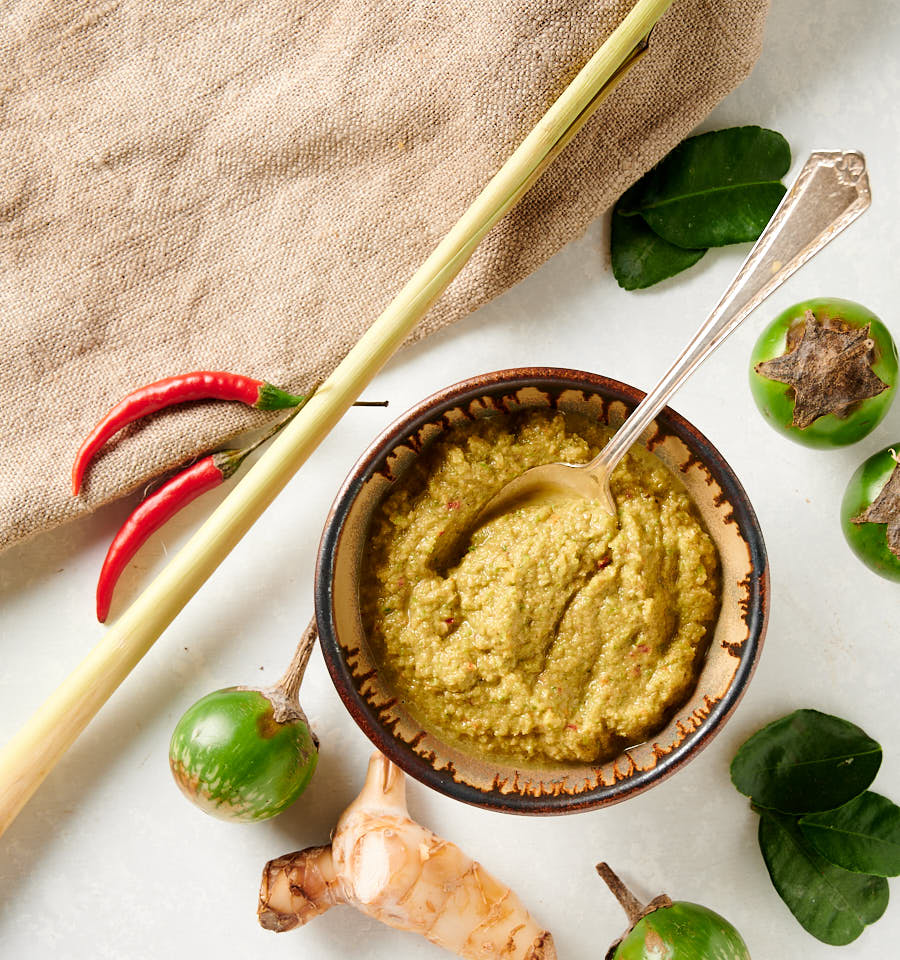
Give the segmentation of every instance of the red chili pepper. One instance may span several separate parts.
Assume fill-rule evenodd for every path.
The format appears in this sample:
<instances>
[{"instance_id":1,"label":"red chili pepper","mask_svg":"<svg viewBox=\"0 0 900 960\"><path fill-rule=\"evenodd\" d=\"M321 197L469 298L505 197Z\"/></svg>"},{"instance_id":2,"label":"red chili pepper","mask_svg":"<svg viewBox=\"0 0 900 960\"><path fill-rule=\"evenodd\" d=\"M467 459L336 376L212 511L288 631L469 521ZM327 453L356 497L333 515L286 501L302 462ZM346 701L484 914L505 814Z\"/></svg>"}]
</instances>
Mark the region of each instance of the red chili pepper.
<instances>
[{"instance_id":1,"label":"red chili pepper","mask_svg":"<svg viewBox=\"0 0 900 960\"><path fill-rule=\"evenodd\" d=\"M219 485L235 473L247 456L284 427L299 411L298 407L261 437L245 448L224 450L202 458L169 480L140 503L126 520L111 543L98 579L96 598L97 617L100 622L106 622L115 586L122 572L138 550L149 537L176 513L199 496Z\"/></svg>"},{"instance_id":2,"label":"red chili pepper","mask_svg":"<svg viewBox=\"0 0 900 960\"><path fill-rule=\"evenodd\" d=\"M215 454L203 458L174 477L143 501L126 520L109 547L98 581L96 599L98 620L104 623L109 611L115 586L121 574L132 558L148 537L181 509L197 497L221 484L230 474L222 460L223 454ZM232 455L238 451L226 451Z\"/></svg>"},{"instance_id":3,"label":"red chili pepper","mask_svg":"<svg viewBox=\"0 0 900 960\"><path fill-rule=\"evenodd\" d=\"M98 450L113 435L132 422L168 406L205 399L214 399L241 402L262 410L283 409L301 404L306 398L288 393L266 382L225 372L197 371L157 381L131 392L110 410L91 432L77 453L72 472L73 494L78 495L87 465Z\"/></svg>"}]
</instances>

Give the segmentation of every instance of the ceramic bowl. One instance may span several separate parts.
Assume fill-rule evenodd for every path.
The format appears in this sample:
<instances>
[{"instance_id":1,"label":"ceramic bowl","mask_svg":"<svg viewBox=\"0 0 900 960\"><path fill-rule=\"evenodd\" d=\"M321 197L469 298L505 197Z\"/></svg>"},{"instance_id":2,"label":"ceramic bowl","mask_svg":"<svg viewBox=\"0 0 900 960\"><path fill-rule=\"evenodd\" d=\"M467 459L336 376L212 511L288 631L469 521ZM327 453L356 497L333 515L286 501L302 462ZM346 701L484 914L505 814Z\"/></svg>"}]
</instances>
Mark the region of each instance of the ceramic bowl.
<instances>
[{"instance_id":1,"label":"ceramic bowl","mask_svg":"<svg viewBox=\"0 0 900 960\"><path fill-rule=\"evenodd\" d=\"M325 661L341 698L356 722L377 747L408 774L448 796L486 808L522 814L555 814L590 809L624 800L665 779L699 753L735 708L750 679L761 651L768 612L768 572L764 543L755 514L739 481L714 446L694 426L667 408L641 439L685 484L719 552L722 569L722 599L720 615L695 690L657 735L602 764L533 765L505 763L464 751L419 725L387 686L362 628L359 598L361 560L371 516L395 480L441 432L460 420L530 408L554 408L586 414L615 428L644 395L637 389L602 376L566 369L522 368L486 374L442 390L410 410L378 437L353 468L331 508L319 551L316 575L316 614Z\"/></svg>"}]
</instances>

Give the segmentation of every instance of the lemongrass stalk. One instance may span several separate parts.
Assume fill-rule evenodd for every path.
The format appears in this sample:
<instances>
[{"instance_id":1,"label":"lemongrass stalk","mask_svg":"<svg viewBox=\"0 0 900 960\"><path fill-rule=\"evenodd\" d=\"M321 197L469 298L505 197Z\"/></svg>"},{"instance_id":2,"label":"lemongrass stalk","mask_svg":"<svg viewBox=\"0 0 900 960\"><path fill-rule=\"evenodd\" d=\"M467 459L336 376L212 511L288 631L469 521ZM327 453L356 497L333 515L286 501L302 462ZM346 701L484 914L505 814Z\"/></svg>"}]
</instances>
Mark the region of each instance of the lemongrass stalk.
<instances>
[{"instance_id":1,"label":"lemongrass stalk","mask_svg":"<svg viewBox=\"0 0 900 960\"><path fill-rule=\"evenodd\" d=\"M173 558L85 658L0 752L0 834L6 829L62 755L178 613L252 525L408 335L425 312L458 273L485 234L520 199L548 165L579 130L608 91L642 53L649 32L673 0L638 0L633 9L572 81L423 264L303 408L185 546Z\"/></svg>"}]
</instances>

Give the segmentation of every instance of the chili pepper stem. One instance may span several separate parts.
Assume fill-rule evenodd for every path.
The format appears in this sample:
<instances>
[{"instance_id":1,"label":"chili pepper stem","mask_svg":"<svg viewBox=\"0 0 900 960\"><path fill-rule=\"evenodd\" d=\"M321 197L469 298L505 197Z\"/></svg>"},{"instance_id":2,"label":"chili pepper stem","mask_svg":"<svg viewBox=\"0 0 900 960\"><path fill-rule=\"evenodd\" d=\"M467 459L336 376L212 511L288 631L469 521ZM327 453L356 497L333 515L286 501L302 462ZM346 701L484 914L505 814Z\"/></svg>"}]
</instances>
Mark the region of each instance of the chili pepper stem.
<instances>
[{"instance_id":1,"label":"chili pepper stem","mask_svg":"<svg viewBox=\"0 0 900 960\"><path fill-rule=\"evenodd\" d=\"M252 404L256 409L268 411L294 407L305 402L306 396L292 394L267 382L263 382L258 389L258 399Z\"/></svg>"},{"instance_id":2,"label":"chili pepper stem","mask_svg":"<svg viewBox=\"0 0 900 960\"><path fill-rule=\"evenodd\" d=\"M265 443L279 432L303 409L319 388L323 382L321 378L313 385L305 395L300 398L298 403L289 413L254 442L240 451L242 455L241 460Z\"/></svg>"},{"instance_id":3,"label":"chili pepper stem","mask_svg":"<svg viewBox=\"0 0 900 960\"><path fill-rule=\"evenodd\" d=\"M316 388L313 388L302 403L255 441L246 447L238 449L229 449L212 454L217 467L222 473L223 479L227 479L233 475L248 456L274 436L290 422L303 407Z\"/></svg>"}]
</instances>

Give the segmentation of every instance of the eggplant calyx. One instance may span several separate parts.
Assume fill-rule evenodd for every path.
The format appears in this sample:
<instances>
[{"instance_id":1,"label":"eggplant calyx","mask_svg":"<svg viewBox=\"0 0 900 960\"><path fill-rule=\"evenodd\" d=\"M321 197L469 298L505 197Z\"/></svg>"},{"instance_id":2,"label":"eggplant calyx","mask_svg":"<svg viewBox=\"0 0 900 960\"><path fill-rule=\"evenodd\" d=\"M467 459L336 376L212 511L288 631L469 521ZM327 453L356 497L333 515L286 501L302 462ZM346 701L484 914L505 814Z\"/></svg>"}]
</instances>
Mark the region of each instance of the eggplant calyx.
<instances>
[{"instance_id":1,"label":"eggplant calyx","mask_svg":"<svg viewBox=\"0 0 900 960\"><path fill-rule=\"evenodd\" d=\"M900 461L895 451L891 449L891 455L896 464L887 481L876 498L858 516L851 518L851 522L857 525L867 523L886 524L886 537L889 550L900 560Z\"/></svg>"},{"instance_id":2,"label":"eggplant calyx","mask_svg":"<svg viewBox=\"0 0 900 960\"><path fill-rule=\"evenodd\" d=\"M890 387L872 369L877 358L874 340L870 336L870 325L855 327L838 318L821 323L809 309L802 324L788 333L787 352L778 357L756 364L755 372L761 376L788 385L794 392L794 411L791 426L803 430L817 419L829 413L845 419L854 405L877 396Z\"/></svg>"}]
</instances>

